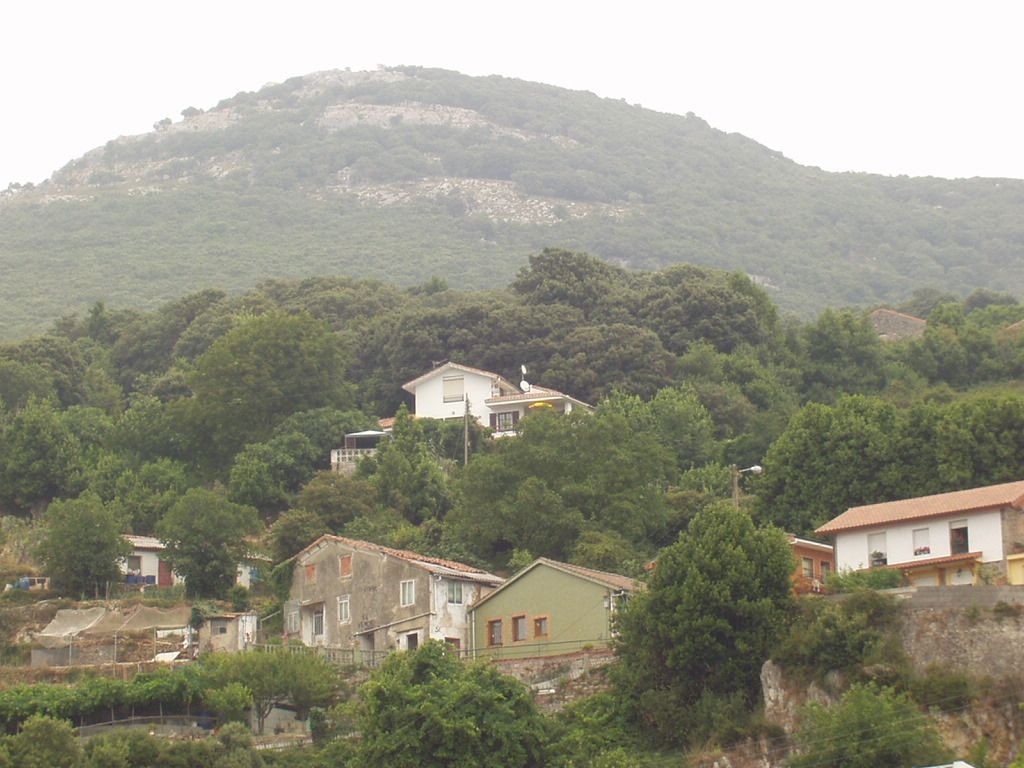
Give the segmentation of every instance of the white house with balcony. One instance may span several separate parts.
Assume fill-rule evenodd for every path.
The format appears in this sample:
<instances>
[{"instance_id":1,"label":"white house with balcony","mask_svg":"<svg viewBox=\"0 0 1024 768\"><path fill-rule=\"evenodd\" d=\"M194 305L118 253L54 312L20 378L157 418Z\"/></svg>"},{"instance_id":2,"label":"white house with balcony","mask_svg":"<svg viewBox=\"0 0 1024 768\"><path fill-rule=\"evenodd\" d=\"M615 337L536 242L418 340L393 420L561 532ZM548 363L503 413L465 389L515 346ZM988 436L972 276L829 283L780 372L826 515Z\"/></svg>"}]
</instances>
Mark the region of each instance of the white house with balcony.
<instances>
[{"instance_id":1,"label":"white house with balcony","mask_svg":"<svg viewBox=\"0 0 1024 768\"><path fill-rule=\"evenodd\" d=\"M993 575L1012 584L1024 584L1024 481L1008 483L850 508L818 529L817 534L834 537L836 565L840 571L882 567L899 569L911 584L917 586L961 585L976 583L983 566Z\"/></svg>"},{"instance_id":2,"label":"white house with balcony","mask_svg":"<svg viewBox=\"0 0 1024 768\"><path fill-rule=\"evenodd\" d=\"M414 413L417 417L440 419L462 419L467 413L482 424L495 430L496 436L512 434L521 417L540 409L550 409L560 413L568 413L576 409L592 411L592 406L557 390L530 384L524 379L518 387L499 374L451 362L447 362L404 384L402 388L414 396Z\"/></svg>"}]
</instances>

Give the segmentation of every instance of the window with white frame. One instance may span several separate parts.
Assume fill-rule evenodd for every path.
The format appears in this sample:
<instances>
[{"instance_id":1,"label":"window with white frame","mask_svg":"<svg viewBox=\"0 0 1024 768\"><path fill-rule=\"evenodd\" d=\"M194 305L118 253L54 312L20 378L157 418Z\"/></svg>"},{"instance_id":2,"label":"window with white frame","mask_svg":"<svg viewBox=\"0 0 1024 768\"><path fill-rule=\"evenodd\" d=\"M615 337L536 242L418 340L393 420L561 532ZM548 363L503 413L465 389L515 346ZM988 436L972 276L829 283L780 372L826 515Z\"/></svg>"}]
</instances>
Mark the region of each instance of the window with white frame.
<instances>
[{"instance_id":1,"label":"window with white frame","mask_svg":"<svg viewBox=\"0 0 1024 768\"><path fill-rule=\"evenodd\" d=\"M400 605L403 607L411 606L415 604L415 580L406 580L400 582Z\"/></svg>"},{"instance_id":2,"label":"window with white frame","mask_svg":"<svg viewBox=\"0 0 1024 768\"><path fill-rule=\"evenodd\" d=\"M461 581L449 580L447 583L447 602L453 604L463 604L463 584Z\"/></svg>"},{"instance_id":3,"label":"window with white frame","mask_svg":"<svg viewBox=\"0 0 1024 768\"><path fill-rule=\"evenodd\" d=\"M458 402L464 399L464 376L445 376L442 381L443 395L443 402Z\"/></svg>"},{"instance_id":4,"label":"window with white frame","mask_svg":"<svg viewBox=\"0 0 1024 768\"><path fill-rule=\"evenodd\" d=\"M927 555L931 553L930 546L930 528L921 528L919 529L914 529L912 533L913 543L913 554L916 556Z\"/></svg>"},{"instance_id":5,"label":"window with white frame","mask_svg":"<svg viewBox=\"0 0 1024 768\"><path fill-rule=\"evenodd\" d=\"M350 623L351 619L350 612L350 596L348 595L338 596L338 619L339 623L344 624Z\"/></svg>"},{"instance_id":6,"label":"window with white frame","mask_svg":"<svg viewBox=\"0 0 1024 768\"><path fill-rule=\"evenodd\" d=\"M514 411L507 411L494 414L494 428L498 431L512 431L518 421L518 412Z\"/></svg>"},{"instance_id":7,"label":"window with white frame","mask_svg":"<svg viewBox=\"0 0 1024 768\"><path fill-rule=\"evenodd\" d=\"M872 567L887 565L887 553L886 532L869 534L867 538L869 562Z\"/></svg>"},{"instance_id":8,"label":"window with white frame","mask_svg":"<svg viewBox=\"0 0 1024 768\"><path fill-rule=\"evenodd\" d=\"M287 631L290 633L295 633L299 631L300 621L300 616L298 611L293 611L288 613L287 618Z\"/></svg>"}]
</instances>

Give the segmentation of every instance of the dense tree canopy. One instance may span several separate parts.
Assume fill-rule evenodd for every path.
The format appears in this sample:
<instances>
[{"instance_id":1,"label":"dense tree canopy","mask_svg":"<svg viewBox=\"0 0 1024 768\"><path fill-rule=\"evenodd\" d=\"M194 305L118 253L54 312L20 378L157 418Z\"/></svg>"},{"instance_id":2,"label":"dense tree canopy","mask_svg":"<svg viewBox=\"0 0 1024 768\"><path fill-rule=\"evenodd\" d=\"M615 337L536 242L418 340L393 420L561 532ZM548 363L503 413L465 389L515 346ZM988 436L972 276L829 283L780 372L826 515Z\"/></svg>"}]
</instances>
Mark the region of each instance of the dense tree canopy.
<instances>
[{"instance_id":1,"label":"dense tree canopy","mask_svg":"<svg viewBox=\"0 0 1024 768\"><path fill-rule=\"evenodd\" d=\"M776 528L757 528L747 513L724 501L697 515L676 543L661 550L648 589L632 597L619 617L617 646L620 662L614 676L620 692L632 703L635 719L650 728L656 739L666 742L696 743L716 734L716 718L731 707L748 705L758 697L760 670L785 623L791 591L792 555L784 535Z\"/></svg>"}]
</instances>

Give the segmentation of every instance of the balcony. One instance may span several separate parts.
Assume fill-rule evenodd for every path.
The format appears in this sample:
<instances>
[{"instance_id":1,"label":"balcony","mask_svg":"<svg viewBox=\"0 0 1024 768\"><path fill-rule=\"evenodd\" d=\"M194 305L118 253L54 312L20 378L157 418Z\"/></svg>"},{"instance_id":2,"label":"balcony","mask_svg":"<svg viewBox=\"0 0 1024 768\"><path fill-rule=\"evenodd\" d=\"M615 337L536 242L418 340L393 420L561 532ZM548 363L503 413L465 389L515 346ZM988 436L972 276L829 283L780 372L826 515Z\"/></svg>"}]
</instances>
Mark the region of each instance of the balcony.
<instances>
[{"instance_id":1,"label":"balcony","mask_svg":"<svg viewBox=\"0 0 1024 768\"><path fill-rule=\"evenodd\" d=\"M375 455L378 449L374 448L339 448L331 451L331 467L332 471L342 473L349 473L354 472L358 462L363 458Z\"/></svg>"}]
</instances>

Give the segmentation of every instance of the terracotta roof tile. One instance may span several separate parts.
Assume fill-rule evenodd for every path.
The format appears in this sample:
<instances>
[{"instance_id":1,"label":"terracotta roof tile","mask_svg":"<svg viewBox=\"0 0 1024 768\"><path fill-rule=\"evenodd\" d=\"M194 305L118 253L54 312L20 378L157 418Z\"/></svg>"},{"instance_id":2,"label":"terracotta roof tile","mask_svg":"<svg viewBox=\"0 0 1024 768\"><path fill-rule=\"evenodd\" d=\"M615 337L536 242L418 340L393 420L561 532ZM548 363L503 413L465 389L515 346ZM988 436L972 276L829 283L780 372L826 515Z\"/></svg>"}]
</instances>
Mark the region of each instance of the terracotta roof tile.
<instances>
[{"instance_id":1,"label":"terracotta roof tile","mask_svg":"<svg viewBox=\"0 0 1024 768\"><path fill-rule=\"evenodd\" d=\"M417 564L433 572L446 572L450 574L464 575L466 578L496 583L502 583L502 578L476 567L455 561L423 555L409 551L396 549L361 540L356 540L330 534L325 534L301 551L296 558L312 550L325 541L334 541L356 549L381 553Z\"/></svg>"},{"instance_id":2,"label":"terracotta roof tile","mask_svg":"<svg viewBox=\"0 0 1024 768\"><path fill-rule=\"evenodd\" d=\"M900 569L905 570L923 567L927 567L964 561L979 561L983 554L981 551L961 554L931 558L917 560L899 563L889 564L885 567L892 569Z\"/></svg>"},{"instance_id":3,"label":"terracotta roof tile","mask_svg":"<svg viewBox=\"0 0 1024 768\"><path fill-rule=\"evenodd\" d=\"M552 566L602 583L611 587L628 591L636 591L642 587L642 583L626 576L595 570L572 564L551 560L547 558L539 558L539 561Z\"/></svg>"},{"instance_id":4,"label":"terracotta roof tile","mask_svg":"<svg viewBox=\"0 0 1024 768\"><path fill-rule=\"evenodd\" d=\"M1024 508L1024 480L1007 483L908 499L855 507L851 508L817 529L816 533L826 535L853 529L885 525L903 521L1008 507L1019 509Z\"/></svg>"}]
</instances>

